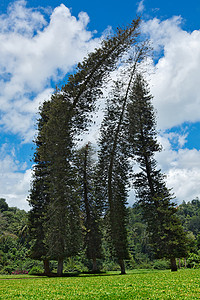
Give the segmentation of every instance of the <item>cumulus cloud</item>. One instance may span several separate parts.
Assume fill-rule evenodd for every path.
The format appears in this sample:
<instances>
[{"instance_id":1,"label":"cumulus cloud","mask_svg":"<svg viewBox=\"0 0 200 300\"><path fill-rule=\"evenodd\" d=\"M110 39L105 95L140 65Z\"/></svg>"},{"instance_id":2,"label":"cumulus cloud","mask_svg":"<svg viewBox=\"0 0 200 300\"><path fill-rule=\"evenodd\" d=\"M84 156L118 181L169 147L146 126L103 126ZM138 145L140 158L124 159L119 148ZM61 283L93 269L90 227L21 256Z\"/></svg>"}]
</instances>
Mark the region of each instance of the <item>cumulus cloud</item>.
<instances>
[{"instance_id":1,"label":"cumulus cloud","mask_svg":"<svg viewBox=\"0 0 200 300\"><path fill-rule=\"evenodd\" d=\"M200 198L200 187L199 183L200 177L200 152L196 149L183 149L173 150L169 139L168 134L159 136L159 141L163 148L162 152L158 153L156 157L159 164L159 168L167 175L166 180L168 188L172 188L175 195L178 203L182 203L183 200L190 201L198 196ZM182 139L181 134L180 136L180 142Z\"/></svg>"},{"instance_id":2,"label":"cumulus cloud","mask_svg":"<svg viewBox=\"0 0 200 300\"><path fill-rule=\"evenodd\" d=\"M199 186L200 178L200 173L198 168L187 169L185 168L183 169L170 169L167 175L167 183L169 187L173 187L177 201L178 204L181 204L184 199L187 202L192 200L200 196L200 190Z\"/></svg>"},{"instance_id":3,"label":"cumulus cloud","mask_svg":"<svg viewBox=\"0 0 200 300\"><path fill-rule=\"evenodd\" d=\"M5 198L7 203L11 207L17 207L21 209L23 209L27 211L30 209L29 205L27 201L27 196L29 192L30 188L30 184L32 173L31 169L29 169L25 171L25 173L8 171L7 172L3 174L3 181L1 181L0 186L2 192L3 190L3 193L1 193L1 198ZM2 174L0 174L1 176L2 178Z\"/></svg>"},{"instance_id":4,"label":"cumulus cloud","mask_svg":"<svg viewBox=\"0 0 200 300\"><path fill-rule=\"evenodd\" d=\"M2 144L0 151L0 179L1 177L0 184L0 192L1 190L0 197L5 198L9 206L16 206L22 209L29 210L29 206L27 201L26 201L28 193L30 189L31 175L31 170L27 168L26 162L19 162L17 159L14 146L6 144Z\"/></svg>"},{"instance_id":5,"label":"cumulus cloud","mask_svg":"<svg viewBox=\"0 0 200 300\"><path fill-rule=\"evenodd\" d=\"M181 124L186 121L191 122L195 122L200 121L199 107L200 105L200 98L199 83L200 71L199 67L200 63L200 31L196 30L192 32L187 32L181 29L181 17L174 17L163 22L156 18L143 23L143 32L149 35L154 49L158 55L162 54L158 61L154 67L154 72L151 77L152 93L154 96L154 103L158 113L158 127L164 130Z\"/></svg>"},{"instance_id":6,"label":"cumulus cloud","mask_svg":"<svg viewBox=\"0 0 200 300\"><path fill-rule=\"evenodd\" d=\"M188 201L200 195L200 187L199 183L200 177L200 151L193 149L189 149L185 148L189 132L182 132L180 126L187 122L194 123L200 121L199 106L200 108L200 87L199 85L200 71L199 67L200 63L200 30L195 30L192 32L185 31L181 28L182 20L181 16L175 16L170 19L162 21L156 18L142 23L142 29L143 33L148 35L151 41L154 51L156 61L151 60L150 65L152 72L150 77L151 92L155 98L153 102L157 112L157 117L158 129L160 133L159 140L163 147L163 151L156 156L158 160L159 166L167 176L167 183L169 187L173 189L179 203L184 200ZM173 127L177 127L175 131L170 131Z\"/></svg>"},{"instance_id":7,"label":"cumulus cloud","mask_svg":"<svg viewBox=\"0 0 200 300\"><path fill-rule=\"evenodd\" d=\"M62 79L64 75L72 69L74 65L96 46L99 41L92 38L92 33L86 29L89 19L88 15L82 11L77 19L73 16L68 8L62 4L51 12L49 22L45 18L45 14L41 10L28 8L26 6L26 1L20 0L9 6L7 14L0 16L0 41L1 45L0 52L0 71L2 75L0 77L0 101L2 117L0 123L3 129L15 134L20 134L26 141L30 140L33 133L33 119L38 107L39 101L43 101L52 94L51 81L57 82Z\"/></svg>"}]
</instances>

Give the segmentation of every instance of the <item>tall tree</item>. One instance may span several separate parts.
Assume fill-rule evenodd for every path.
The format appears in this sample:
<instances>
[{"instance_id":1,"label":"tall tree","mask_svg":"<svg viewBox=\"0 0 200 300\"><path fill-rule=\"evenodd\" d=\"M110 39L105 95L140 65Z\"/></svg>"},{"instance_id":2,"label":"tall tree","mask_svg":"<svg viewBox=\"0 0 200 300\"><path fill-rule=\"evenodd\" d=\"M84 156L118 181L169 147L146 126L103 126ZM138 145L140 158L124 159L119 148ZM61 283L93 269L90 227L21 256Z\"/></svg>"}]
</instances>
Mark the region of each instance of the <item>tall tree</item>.
<instances>
[{"instance_id":1,"label":"tall tree","mask_svg":"<svg viewBox=\"0 0 200 300\"><path fill-rule=\"evenodd\" d=\"M75 163L76 163L78 179L79 190L81 203L81 210L83 222L84 247L86 251L86 255L88 259L92 259L93 263L92 271L95 272L97 271L97 258L102 258L102 234L101 229L102 217L103 209L102 204L96 196L96 161L94 158L95 153L92 147L91 143L87 143L87 144L77 151Z\"/></svg>"},{"instance_id":2,"label":"tall tree","mask_svg":"<svg viewBox=\"0 0 200 300\"><path fill-rule=\"evenodd\" d=\"M133 47L129 57L127 54L127 59L118 79L114 82L112 91L107 100L107 105L105 115L101 129L99 160L99 171L104 190L101 194L107 199L108 212L109 218L110 234L115 254L118 259L121 269L121 274L125 274L125 270L124 259L128 258L126 226L126 204L128 193L127 193L129 170L129 145L127 135L127 120L126 115L130 89L132 85L133 79L139 63L146 57L148 49L148 45L146 42L137 47Z\"/></svg>"},{"instance_id":3,"label":"tall tree","mask_svg":"<svg viewBox=\"0 0 200 300\"><path fill-rule=\"evenodd\" d=\"M87 128L91 113L95 106L95 102L101 93L101 87L105 79L112 70L116 68L117 64L122 56L132 45L137 43L138 30L140 21L139 18L133 21L131 25L124 29L118 29L115 35L103 41L100 47L90 54L82 62L78 64L76 74L68 76L68 83L64 86L52 96L50 108L47 115L48 119L40 131L41 143L37 146L36 151L41 162L47 162L48 172L48 179L45 177L45 183L48 183L48 188L50 200L45 214L48 216L46 224L45 241L48 248L48 255L58 260L58 274L62 275L63 258L78 251L79 231L79 219L78 200L74 193L76 184L74 180L73 157L73 150L75 143L75 137Z\"/></svg>"},{"instance_id":4,"label":"tall tree","mask_svg":"<svg viewBox=\"0 0 200 300\"><path fill-rule=\"evenodd\" d=\"M116 131L120 116L121 104L119 107L118 95L117 93L117 98L107 100L107 105L104 119L101 128L99 159L98 170L99 168L99 178L102 184L100 197L104 197L106 212L106 218L108 218L108 227L107 229L111 243L113 256L117 258L121 268L121 273L125 274L125 266L123 260L129 258L127 249L128 243L127 243L126 220L127 215L126 214L127 192L128 177L129 169L128 171L127 150L127 145L124 133L125 128L121 126L120 130L117 136L117 142L114 146Z\"/></svg>"},{"instance_id":5,"label":"tall tree","mask_svg":"<svg viewBox=\"0 0 200 300\"><path fill-rule=\"evenodd\" d=\"M32 245L30 254L33 259L43 260L44 264L44 272L46 275L50 275L49 259L48 254L48 250L47 246L44 241L45 236L45 232L44 225L46 222L48 217L46 213L50 201L49 194L49 179L48 162L42 159L38 151L35 151L34 160L33 179L31 187L30 194L28 198L29 204L32 207L28 213L28 225L30 238L32 241ZM46 101L40 109L40 117L38 121L38 134L35 142L37 149L44 143L44 139L41 135L42 129L44 125L48 120L47 113L50 107L50 102Z\"/></svg>"},{"instance_id":6,"label":"tall tree","mask_svg":"<svg viewBox=\"0 0 200 300\"><path fill-rule=\"evenodd\" d=\"M58 261L57 275L62 275L64 258L77 254L80 248L80 225L79 202L76 191L75 172L72 162L72 147L73 143L72 138L72 126L67 117L66 113L70 106L70 103L59 94L57 94L52 97L49 113L49 118L42 131L45 136L46 143L45 147L41 147L38 151L46 162L48 160L49 184L49 189L50 201L47 210L48 219L45 225L45 242L48 247L48 255Z\"/></svg>"},{"instance_id":7,"label":"tall tree","mask_svg":"<svg viewBox=\"0 0 200 300\"><path fill-rule=\"evenodd\" d=\"M160 170L157 170L157 163L155 159L155 153L161 150L157 141L156 134L156 124L154 110L151 102L152 98L147 84L141 74L137 74L130 96L129 111L129 120L130 140L132 147L132 151L135 156L136 161L142 171L136 174L134 184L139 202L143 209L143 215L148 225L148 229L152 246L157 257L160 258L165 257L170 259L171 263L171 270L176 271L177 269L175 257L185 257L187 248L186 246L187 242L186 237L180 222L176 214L176 209L172 194L166 186L163 175Z\"/></svg>"}]
</instances>

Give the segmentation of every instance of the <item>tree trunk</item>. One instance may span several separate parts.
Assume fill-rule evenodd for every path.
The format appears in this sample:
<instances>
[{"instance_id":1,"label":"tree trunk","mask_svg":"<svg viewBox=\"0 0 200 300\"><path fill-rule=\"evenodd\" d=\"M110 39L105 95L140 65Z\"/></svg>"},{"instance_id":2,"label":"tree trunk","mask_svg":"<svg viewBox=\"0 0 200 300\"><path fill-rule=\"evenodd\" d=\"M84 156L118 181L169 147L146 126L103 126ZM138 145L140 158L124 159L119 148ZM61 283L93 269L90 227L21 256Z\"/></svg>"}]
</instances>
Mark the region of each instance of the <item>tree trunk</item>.
<instances>
[{"instance_id":1,"label":"tree trunk","mask_svg":"<svg viewBox=\"0 0 200 300\"><path fill-rule=\"evenodd\" d=\"M186 258L184 258L184 267L187 268L187 265Z\"/></svg>"},{"instance_id":2,"label":"tree trunk","mask_svg":"<svg viewBox=\"0 0 200 300\"><path fill-rule=\"evenodd\" d=\"M58 276L62 276L63 272L63 259L59 258L58 260L57 273Z\"/></svg>"},{"instance_id":3,"label":"tree trunk","mask_svg":"<svg viewBox=\"0 0 200 300\"><path fill-rule=\"evenodd\" d=\"M181 269L181 259L179 257L179 269Z\"/></svg>"},{"instance_id":4,"label":"tree trunk","mask_svg":"<svg viewBox=\"0 0 200 300\"><path fill-rule=\"evenodd\" d=\"M171 271L177 271L176 259L174 257L170 259L171 267Z\"/></svg>"},{"instance_id":5,"label":"tree trunk","mask_svg":"<svg viewBox=\"0 0 200 300\"><path fill-rule=\"evenodd\" d=\"M93 258L92 261L93 261L93 265L92 272L95 272L93 273L97 272L97 263L96 258Z\"/></svg>"},{"instance_id":6,"label":"tree trunk","mask_svg":"<svg viewBox=\"0 0 200 300\"><path fill-rule=\"evenodd\" d=\"M43 261L44 267L44 274L48 276L52 275L51 274L50 268L49 261L48 259L44 259Z\"/></svg>"},{"instance_id":7,"label":"tree trunk","mask_svg":"<svg viewBox=\"0 0 200 300\"><path fill-rule=\"evenodd\" d=\"M119 263L121 270L121 275L126 274L125 270L125 266L124 261L123 259L119 259Z\"/></svg>"}]
</instances>

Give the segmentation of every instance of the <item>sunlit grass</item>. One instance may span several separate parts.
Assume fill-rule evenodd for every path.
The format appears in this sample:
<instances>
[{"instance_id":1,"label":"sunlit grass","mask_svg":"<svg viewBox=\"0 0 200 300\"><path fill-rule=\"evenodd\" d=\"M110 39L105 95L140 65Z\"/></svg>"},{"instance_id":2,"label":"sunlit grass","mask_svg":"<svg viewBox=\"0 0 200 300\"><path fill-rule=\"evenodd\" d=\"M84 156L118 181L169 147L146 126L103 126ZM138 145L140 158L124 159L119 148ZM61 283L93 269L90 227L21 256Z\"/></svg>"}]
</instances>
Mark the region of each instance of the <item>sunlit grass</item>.
<instances>
[{"instance_id":1,"label":"sunlit grass","mask_svg":"<svg viewBox=\"0 0 200 300\"><path fill-rule=\"evenodd\" d=\"M137 270L130 272L126 275L120 275L116 272L110 272L105 274L91 275L83 274L77 277L48 278L42 277L23 276L24 280L18 276L0 277L0 299L74 299L155 299L200 299L200 270L191 270L187 269L176 272L164 271L159 271L155 272L151 271ZM15 280L8 280L8 278L19 278Z\"/></svg>"}]
</instances>

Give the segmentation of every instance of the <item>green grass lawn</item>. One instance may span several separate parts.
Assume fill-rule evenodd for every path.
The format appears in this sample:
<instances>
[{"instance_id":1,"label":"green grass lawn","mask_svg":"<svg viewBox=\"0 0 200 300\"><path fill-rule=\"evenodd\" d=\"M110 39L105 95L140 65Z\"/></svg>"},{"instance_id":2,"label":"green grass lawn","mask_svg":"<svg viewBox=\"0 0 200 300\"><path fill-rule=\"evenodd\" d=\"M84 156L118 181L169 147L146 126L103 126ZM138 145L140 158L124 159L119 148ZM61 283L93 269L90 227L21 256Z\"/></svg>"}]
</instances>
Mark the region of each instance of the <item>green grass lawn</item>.
<instances>
[{"instance_id":1,"label":"green grass lawn","mask_svg":"<svg viewBox=\"0 0 200 300\"><path fill-rule=\"evenodd\" d=\"M105 274L93 275L82 275L75 277L49 278L44 277L22 276L0 276L0 299L57 299L141 299L200 299L200 270L188 269L176 272L160 271L134 270L125 275L120 275L116 272L109 272Z\"/></svg>"}]
</instances>

